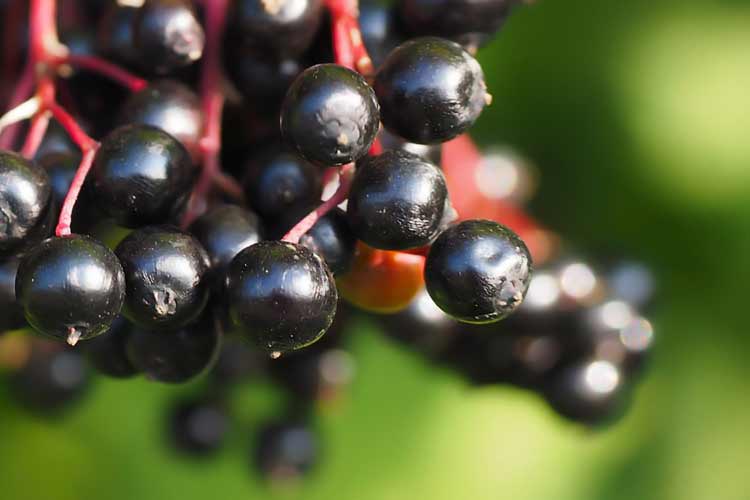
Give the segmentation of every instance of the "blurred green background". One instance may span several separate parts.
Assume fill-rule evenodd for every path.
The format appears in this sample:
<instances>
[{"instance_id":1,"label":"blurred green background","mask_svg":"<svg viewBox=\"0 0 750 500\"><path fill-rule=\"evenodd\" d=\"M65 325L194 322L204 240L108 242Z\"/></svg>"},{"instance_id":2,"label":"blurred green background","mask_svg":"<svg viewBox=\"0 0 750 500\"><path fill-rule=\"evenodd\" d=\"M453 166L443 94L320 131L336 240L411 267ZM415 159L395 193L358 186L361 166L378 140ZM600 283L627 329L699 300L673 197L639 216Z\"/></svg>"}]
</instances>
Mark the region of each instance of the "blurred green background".
<instances>
[{"instance_id":1,"label":"blurred green background","mask_svg":"<svg viewBox=\"0 0 750 500\"><path fill-rule=\"evenodd\" d=\"M750 498L750 444L749 338L745 319L750 260L750 3L746 0L541 0L517 11L499 37L480 54L494 100L473 133L481 144L510 144L533 160L542 171L541 189L532 206L533 213L581 249L613 251L642 259L655 269L661 290L656 314L657 344L651 369L638 390L631 412L615 426L590 432L556 417L537 396L509 387L474 389L383 338L372 325L360 322L352 334L359 375L342 405L315 418L324 444L322 461L310 479L295 488L278 492L264 486L250 465L249 452L253 426L278 412L280 397L265 383L250 384L234 394L236 422L228 443L216 459L205 461L180 459L165 444L163 418L168 404L197 386L173 388L139 380L122 382L98 379L87 401L60 419L35 418L10 402L0 384L0 499L11 500L278 498L385 500L406 498L556 500L618 499L691 500Z\"/></svg>"}]
</instances>

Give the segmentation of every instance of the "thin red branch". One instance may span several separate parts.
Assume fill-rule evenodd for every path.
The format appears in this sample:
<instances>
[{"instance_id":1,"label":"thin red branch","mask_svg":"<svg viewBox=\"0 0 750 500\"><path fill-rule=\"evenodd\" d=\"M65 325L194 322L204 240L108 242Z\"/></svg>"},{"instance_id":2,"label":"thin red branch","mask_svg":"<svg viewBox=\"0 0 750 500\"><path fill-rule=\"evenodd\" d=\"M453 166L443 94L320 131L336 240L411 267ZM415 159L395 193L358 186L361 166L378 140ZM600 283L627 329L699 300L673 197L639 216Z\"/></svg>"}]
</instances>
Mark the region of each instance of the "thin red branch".
<instances>
[{"instance_id":1,"label":"thin red branch","mask_svg":"<svg viewBox=\"0 0 750 500\"><path fill-rule=\"evenodd\" d=\"M200 142L200 146L203 157L203 167L198 181L192 195L188 209L182 222L184 227L188 226L200 213L205 207L207 197L216 177L220 172L219 156L221 143L221 124L224 101L224 97L221 87L222 74L221 61L221 51L222 35L227 14L228 4L227 0L212 0L205 2L206 34L206 42L201 79L201 96L205 123L203 136Z\"/></svg>"},{"instance_id":2,"label":"thin red branch","mask_svg":"<svg viewBox=\"0 0 750 500\"><path fill-rule=\"evenodd\" d=\"M55 232L56 236L63 237L70 235L71 231L72 214L76 202L86 178L91 168L98 147L98 143L94 142L89 149L84 151L82 158L62 206Z\"/></svg>"},{"instance_id":3,"label":"thin red branch","mask_svg":"<svg viewBox=\"0 0 750 500\"><path fill-rule=\"evenodd\" d=\"M293 243L298 243L301 236L308 232L315 224L320 219L337 206L348 198L349 193L355 170L355 165L351 163L341 167L339 174L339 186L336 192L327 200L297 223L281 240Z\"/></svg>"},{"instance_id":4,"label":"thin red branch","mask_svg":"<svg viewBox=\"0 0 750 500\"><path fill-rule=\"evenodd\" d=\"M95 56L75 55L71 54L56 60L56 64L68 64L75 67L85 69L106 77L124 86L133 92L137 92L145 88L148 84L147 80L141 78L110 62Z\"/></svg>"},{"instance_id":5,"label":"thin red branch","mask_svg":"<svg viewBox=\"0 0 750 500\"><path fill-rule=\"evenodd\" d=\"M50 116L49 112L44 111L39 113L33 118L24 143L21 150L22 155L27 158L33 158L42 142L50 121Z\"/></svg>"}]
</instances>

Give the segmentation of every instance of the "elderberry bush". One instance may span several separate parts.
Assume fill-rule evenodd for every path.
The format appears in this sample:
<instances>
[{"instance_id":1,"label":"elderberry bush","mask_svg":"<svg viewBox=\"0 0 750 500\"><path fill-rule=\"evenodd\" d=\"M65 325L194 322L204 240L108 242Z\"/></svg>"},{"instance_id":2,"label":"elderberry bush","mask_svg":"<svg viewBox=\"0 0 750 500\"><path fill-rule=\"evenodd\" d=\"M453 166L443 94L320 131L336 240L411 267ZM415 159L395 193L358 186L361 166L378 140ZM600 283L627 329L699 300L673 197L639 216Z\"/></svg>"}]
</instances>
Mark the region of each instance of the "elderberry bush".
<instances>
[{"instance_id":1,"label":"elderberry bush","mask_svg":"<svg viewBox=\"0 0 750 500\"><path fill-rule=\"evenodd\" d=\"M377 312L387 335L477 384L510 384L539 392L561 416L591 425L608 420L622 409L647 358L654 330L642 313L655 287L647 267L624 263L599 274L582 261L556 261L531 240L541 227L529 217L506 220L509 205L522 215L526 192L497 190L507 184L492 153L475 166L457 145L493 100L474 52L498 31L518 1L405 0L392 7L362 6L363 32L358 31L357 10L347 2L238 0L194 5L190 0L147 0L140 5L112 2L98 10L67 2L71 54L62 63L30 44L28 56L56 67L60 74L37 74L38 91L50 84L75 102L40 101L25 139L18 135L0 153L0 329L24 328L57 341L54 348L34 346L12 377L20 400L39 410L61 408L87 385L84 357L99 375L123 379L143 376L155 382L178 384L208 375L204 395L175 403L166 421L174 448L195 456L217 453L234 421L227 395L248 379L267 378L288 394L288 411L258 431L250 457L262 475L273 481L298 478L314 468L320 447L311 417L318 405L338 399L355 376L356 361L345 342L351 317ZM111 91L111 83L79 87L79 82L107 77L130 88ZM3 133L10 137L19 104L10 102ZM31 40L53 34L36 20L28 28ZM45 131L41 118L50 113L54 121Z\"/></svg>"}]
</instances>

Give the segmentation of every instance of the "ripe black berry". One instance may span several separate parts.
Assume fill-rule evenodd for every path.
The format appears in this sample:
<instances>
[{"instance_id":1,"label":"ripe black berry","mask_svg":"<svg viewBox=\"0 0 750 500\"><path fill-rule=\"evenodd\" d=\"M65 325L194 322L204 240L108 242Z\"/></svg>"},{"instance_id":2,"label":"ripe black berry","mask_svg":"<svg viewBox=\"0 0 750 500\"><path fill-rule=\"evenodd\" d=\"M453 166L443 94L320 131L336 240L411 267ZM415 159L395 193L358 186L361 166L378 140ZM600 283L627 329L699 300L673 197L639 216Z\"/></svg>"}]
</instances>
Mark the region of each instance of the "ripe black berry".
<instances>
[{"instance_id":1,"label":"ripe black berry","mask_svg":"<svg viewBox=\"0 0 750 500\"><path fill-rule=\"evenodd\" d=\"M388 56L378 71L375 79L374 88L381 107L381 118L386 128L412 142L423 144L444 142L466 131L477 119L488 100L483 72L478 62L459 45L453 42L438 38L426 37L408 41L397 48Z\"/></svg>"},{"instance_id":2,"label":"ripe black berry","mask_svg":"<svg viewBox=\"0 0 750 500\"><path fill-rule=\"evenodd\" d=\"M588 424L600 424L618 416L626 403L628 385L622 371L614 364L608 361L596 359L587 359L569 365L551 377L547 386L544 390L544 394L549 404L561 415L572 420Z\"/></svg>"},{"instance_id":3,"label":"ripe black berry","mask_svg":"<svg viewBox=\"0 0 750 500\"><path fill-rule=\"evenodd\" d=\"M200 243L193 236L168 226L150 226L134 231L117 246L116 253L124 269L127 292L123 313L129 320L144 328L155 329L177 329L196 319L206 306L209 296L209 281L207 276L210 266L208 255Z\"/></svg>"},{"instance_id":4,"label":"ripe black berry","mask_svg":"<svg viewBox=\"0 0 750 500\"><path fill-rule=\"evenodd\" d=\"M22 309L16 300L15 282L20 259L12 257L0 262L0 333L8 330L12 330L23 327L25 323Z\"/></svg>"},{"instance_id":5,"label":"ripe black berry","mask_svg":"<svg viewBox=\"0 0 750 500\"><path fill-rule=\"evenodd\" d=\"M249 247L237 255L230 265L227 275L228 304L230 316L235 326L264 349L272 353L278 354L304 347L318 340L331 325L336 311L337 293L333 277L327 266L321 258L305 247L285 242L267 241Z\"/></svg>"},{"instance_id":6,"label":"ripe black berry","mask_svg":"<svg viewBox=\"0 0 750 500\"><path fill-rule=\"evenodd\" d=\"M325 261L334 276L345 274L353 264L356 245L356 238L348 223L346 213L337 207L318 220L309 231L300 238L299 243L321 256Z\"/></svg>"},{"instance_id":7,"label":"ripe black berry","mask_svg":"<svg viewBox=\"0 0 750 500\"><path fill-rule=\"evenodd\" d=\"M476 48L488 40L503 24L514 5L520 3L520 0L400 0L398 4L402 20L410 32L421 35L431 35L449 38L472 48Z\"/></svg>"},{"instance_id":8,"label":"ripe black berry","mask_svg":"<svg viewBox=\"0 0 750 500\"><path fill-rule=\"evenodd\" d=\"M213 274L221 280L229 264L239 252L261 240L261 223L258 217L254 213L235 205L218 205L211 209L193 223L188 230L194 235L203 246L208 254Z\"/></svg>"},{"instance_id":9,"label":"ripe black berry","mask_svg":"<svg viewBox=\"0 0 750 500\"><path fill-rule=\"evenodd\" d=\"M126 344L133 326L120 315L113 323L107 332L83 344L84 352L90 364L95 368L97 372L115 378L127 378L136 375L138 371L128 359L126 351Z\"/></svg>"},{"instance_id":10,"label":"ripe black berry","mask_svg":"<svg viewBox=\"0 0 750 500\"><path fill-rule=\"evenodd\" d=\"M137 227L149 224L166 222L181 209L189 194L196 173L187 150L178 140L160 129L144 125L126 125L116 129L104 139L94 161L93 169L94 195L98 206L120 225L127 227Z\"/></svg>"},{"instance_id":11,"label":"ripe black berry","mask_svg":"<svg viewBox=\"0 0 750 500\"><path fill-rule=\"evenodd\" d=\"M320 201L322 190L322 183L319 169L292 152L274 148L258 156L252 158L246 166L245 187L245 193L250 205L258 214L267 219L275 219L307 207Z\"/></svg>"},{"instance_id":12,"label":"ripe black berry","mask_svg":"<svg viewBox=\"0 0 750 500\"><path fill-rule=\"evenodd\" d=\"M205 40L204 31L194 12L190 0L146 0L135 17L133 28L133 36L140 64L146 70L158 74L166 74L196 61L202 56Z\"/></svg>"},{"instance_id":13,"label":"ripe black berry","mask_svg":"<svg viewBox=\"0 0 750 500\"><path fill-rule=\"evenodd\" d=\"M11 256L25 246L39 241L47 236L47 219L50 214L52 191L48 175L43 168L15 153L6 151L0 151L0 258Z\"/></svg>"},{"instance_id":14,"label":"ripe black berry","mask_svg":"<svg viewBox=\"0 0 750 500\"><path fill-rule=\"evenodd\" d=\"M229 17L230 21L228 28L231 44L238 44L261 52L291 56L297 55L305 51L313 40L320 24L322 15L322 2L318 0L291 0L279 1L257 0L239 0L234 2L234 7Z\"/></svg>"},{"instance_id":15,"label":"ripe black berry","mask_svg":"<svg viewBox=\"0 0 750 500\"><path fill-rule=\"evenodd\" d=\"M161 80L150 84L144 89L131 95L123 104L117 121L119 125L136 124L149 125L161 129L180 141L191 154L194 159L198 159L200 155L199 143L203 128L203 118L200 99L190 88L179 82L172 80Z\"/></svg>"},{"instance_id":16,"label":"ripe black berry","mask_svg":"<svg viewBox=\"0 0 750 500\"><path fill-rule=\"evenodd\" d=\"M90 378L84 361L80 353L55 343L50 343L35 339L31 351L31 355L22 368L11 376L9 383L10 390L15 399L29 410L43 414L55 414L67 408L82 397L89 386Z\"/></svg>"},{"instance_id":17,"label":"ripe black berry","mask_svg":"<svg viewBox=\"0 0 750 500\"><path fill-rule=\"evenodd\" d=\"M302 424L293 422L276 422L265 426L260 433L254 455L256 465L265 478L273 482L281 482L298 479L307 473L314 466L318 456L318 445L316 437L308 427Z\"/></svg>"},{"instance_id":18,"label":"ripe black berry","mask_svg":"<svg viewBox=\"0 0 750 500\"><path fill-rule=\"evenodd\" d=\"M173 445L179 451L196 456L202 456L209 455L219 449L223 443L228 426L227 416L222 408L212 402L192 401L179 403L171 411L169 417L169 431Z\"/></svg>"},{"instance_id":19,"label":"ripe black berry","mask_svg":"<svg viewBox=\"0 0 750 500\"><path fill-rule=\"evenodd\" d=\"M347 209L347 213L350 225L359 239L376 248L392 250L401 250L427 245L438 235L448 195L445 178L439 168L417 156L405 152L392 150L360 162L352 184Z\"/></svg>"},{"instance_id":20,"label":"ripe black berry","mask_svg":"<svg viewBox=\"0 0 750 500\"><path fill-rule=\"evenodd\" d=\"M132 65L137 63L138 54L136 50L133 31L134 21L140 9L136 7L115 2L107 4L107 9L100 18L97 28L97 51L124 64Z\"/></svg>"},{"instance_id":21,"label":"ripe black berry","mask_svg":"<svg viewBox=\"0 0 750 500\"><path fill-rule=\"evenodd\" d=\"M86 236L74 235L66 238L50 238L31 249L21 260L16 280L17 299L23 308L26 319L37 331L75 344L79 339L89 339L106 331L118 315L123 304L125 292L125 280L122 268L116 257L106 246Z\"/></svg>"},{"instance_id":22,"label":"ripe black berry","mask_svg":"<svg viewBox=\"0 0 750 500\"><path fill-rule=\"evenodd\" d=\"M379 67L391 51L403 41L405 37L401 31L396 14L390 7L372 2L361 2L359 13L359 22L364 43L375 67Z\"/></svg>"},{"instance_id":23,"label":"ripe black berry","mask_svg":"<svg viewBox=\"0 0 750 500\"><path fill-rule=\"evenodd\" d=\"M229 76L239 92L248 100L253 110L259 112L277 114L282 101L289 87L304 67L297 59L263 52L253 47L248 47L238 44L225 45L225 67Z\"/></svg>"},{"instance_id":24,"label":"ripe black berry","mask_svg":"<svg viewBox=\"0 0 750 500\"><path fill-rule=\"evenodd\" d=\"M149 379L166 383L184 383L207 371L215 361L221 346L222 334L221 327L212 314L204 314L201 319L185 327L175 331L151 331L134 327L127 341L126 350L130 362Z\"/></svg>"},{"instance_id":25,"label":"ripe black berry","mask_svg":"<svg viewBox=\"0 0 750 500\"><path fill-rule=\"evenodd\" d=\"M530 255L524 242L514 233L500 224L485 220L470 220L454 225L441 234L432 246L425 263L425 280L428 292L438 306L447 313L459 320L470 323L488 323L500 320L512 313L521 303L528 287L532 268Z\"/></svg>"},{"instance_id":26,"label":"ripe black berry","mask_svg":"<svg viewBox=\"0 0 750 500\"><path fill-rule=\"evenodd\" d=\"M309 160L325 166L341 165L357 160L366 154L375 138L379 127L379 107L374 92L361 75L341 66L333 64L320 64L307 69L295 79L286 96L281 111L281 130L285 138L303 156Z\"/></svg>"}]
</instances>

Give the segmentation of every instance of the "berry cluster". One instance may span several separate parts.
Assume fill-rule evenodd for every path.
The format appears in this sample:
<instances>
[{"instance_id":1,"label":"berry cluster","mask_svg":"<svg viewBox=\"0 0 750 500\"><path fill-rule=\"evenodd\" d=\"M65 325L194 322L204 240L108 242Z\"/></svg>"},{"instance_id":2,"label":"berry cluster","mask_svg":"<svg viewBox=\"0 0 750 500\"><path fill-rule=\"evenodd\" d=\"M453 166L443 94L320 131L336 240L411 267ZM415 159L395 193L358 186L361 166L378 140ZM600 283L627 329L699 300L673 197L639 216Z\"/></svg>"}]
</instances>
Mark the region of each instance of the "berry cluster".
<instances>
[{"instance_id":1,"label":"berry cluster","mask_svg":"<svg viewBox=\"0 0 750 500\"><path fill-rule=\"evenodd\" d=\"M345 302L385 315L387 328L482 382L510 381L541 388L561 413L594 421L623 384L624 372L636 367L650 332L629 301L585 298L568 293L564 270L546 269L532 277L532 260L549 261L549 234L523 213L513 196L526 197L520 187L500 201L491 193L510 184L476 167L478 154L465 134L491 100L475 51L498 31L518 0L402 0L392 7L358 5L356 0L146 0L142 2L10 1L2 12L10 34L28 31L28 41L5 52L23 54L29 62L17 73L19 57L5 57L6 75L17 75L0 129L0 331L25 327L70 345L32 340L16 376L21 394L29 384L50 389L43 401L56 408L80 393L87 381L80 350L100 373L121 379L139 374L160 382L183 383L210 370L213 389L203 398L178 405L170 418L177 447L199 454L217 449L228 423L221 394L248 375L262 372L289 389L292 399L309 403L332 396L351 376L340 340ZM310 405L294 405L289 415L262 433L256 458L270 477L304 473L314 460L315 441L304 423ZM25 4L29 26L18 26ZM31 120L21 141L21 121Z\"/></svg>"}]
</instances>

